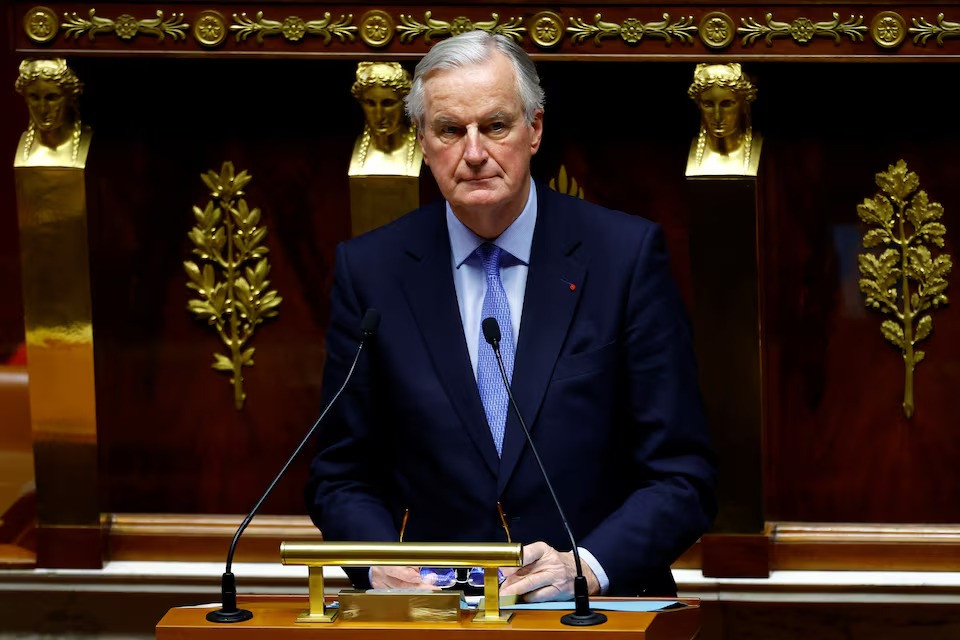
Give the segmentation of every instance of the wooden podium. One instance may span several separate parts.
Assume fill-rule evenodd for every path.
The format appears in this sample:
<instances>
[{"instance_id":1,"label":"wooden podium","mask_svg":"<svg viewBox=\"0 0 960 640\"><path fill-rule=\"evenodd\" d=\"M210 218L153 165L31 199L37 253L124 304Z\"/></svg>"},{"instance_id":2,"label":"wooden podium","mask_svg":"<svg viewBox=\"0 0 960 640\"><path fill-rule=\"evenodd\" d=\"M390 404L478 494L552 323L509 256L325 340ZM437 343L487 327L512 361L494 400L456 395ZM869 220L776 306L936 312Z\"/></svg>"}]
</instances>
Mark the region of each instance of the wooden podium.
<instances>
[{"instance_id":1,"label":"wooden podium","mask_svg":"<svg viewBox=\"0 0 960 640\"><path fill-rule=\"evenodd\" d=\"M553 610L541 611L522 610L516 612L511 622L502 626L474 625L469 622L474 612L462 611L460 621L451 623L361 623L336 621L330 625L296 623L295 619L308 604L306 596L247 596L240 599L239 605L254 612L253 619L242 623L224 624L208 622L204 617L211 608L179 607L169 610L156 627L156 640L208 640L240 638L244 640L305 640L309 638L331 638L337 640L412 640L458 637L473 639L533 640L555 638L558 632L585 636L595 634L609 640L622 638L656 640L689 640L697 636L700 624L699 601L694 599L677 599L685 606L660 612L629 612L607 611L608 623L594 627L569 627L559 623L562 612ZM590 601L602 602L602 597Z\"/></svg>"}]
</instances>

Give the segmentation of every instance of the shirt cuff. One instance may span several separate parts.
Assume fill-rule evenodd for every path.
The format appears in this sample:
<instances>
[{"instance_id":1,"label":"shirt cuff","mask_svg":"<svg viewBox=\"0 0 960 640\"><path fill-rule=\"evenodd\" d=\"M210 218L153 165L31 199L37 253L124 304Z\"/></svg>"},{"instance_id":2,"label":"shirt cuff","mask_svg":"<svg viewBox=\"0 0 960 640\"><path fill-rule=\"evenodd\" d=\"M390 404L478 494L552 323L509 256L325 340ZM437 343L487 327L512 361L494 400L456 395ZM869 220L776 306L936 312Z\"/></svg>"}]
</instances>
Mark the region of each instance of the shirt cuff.
<instances>
[{"instance_id":1,"label":"shirt cuff","mask_svg":"<svg viewBox=\"0 0 960 640\"><path fill-rule=\"evenodd\" d=\"M581 560L587 564L593 572L598 580L600 587L600 595L604 594L608 591L609 585L609 578L598 561L589 551L579 546L578 549Z\"/></svg>"}]
</instances>

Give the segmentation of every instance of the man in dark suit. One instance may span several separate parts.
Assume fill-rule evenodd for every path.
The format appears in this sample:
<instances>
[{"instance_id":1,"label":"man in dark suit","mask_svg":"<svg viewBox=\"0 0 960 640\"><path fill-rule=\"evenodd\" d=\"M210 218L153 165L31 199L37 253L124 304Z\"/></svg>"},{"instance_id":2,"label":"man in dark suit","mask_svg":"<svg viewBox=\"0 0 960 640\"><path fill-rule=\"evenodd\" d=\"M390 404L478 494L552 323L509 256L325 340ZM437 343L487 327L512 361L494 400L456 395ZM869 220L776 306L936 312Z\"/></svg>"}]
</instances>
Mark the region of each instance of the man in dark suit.
<instances>
[{"instance_id":1,"label":"man in dark suit","mask_svg":"<svg viewBox=\"0 0 960 640\"><path fill-rule=\"evenodd\" d=\"M361 316L371 307L382 313L380 331L321 435L307 495L311 516L328 540L397 540L403 520L406 540L494 541L506 539L497 505L501 505L514 541L524 542L524 567L506 576L501 594L522 593L529 601L572 598L574 566L569 540L505 392L492 351L481 335L482 318L496 317L503 334L501 346L513 393L576 536L591 592L618 595L669 595L676 592L669 565L706 530L714 514L712 458L702 412L687 320L670 273L661 230L651 222L560 195L531 180L530 161L539 148L543 127L543 93L531 59L509 39L476 30L436 44L418 66L407 102L428 165L446 199L338 247L324 385L328 395L341 384L355 352ZM349 573L358 587L405 588L432 586L416 567L376 567Z\"/></svg>"}]
</instances>

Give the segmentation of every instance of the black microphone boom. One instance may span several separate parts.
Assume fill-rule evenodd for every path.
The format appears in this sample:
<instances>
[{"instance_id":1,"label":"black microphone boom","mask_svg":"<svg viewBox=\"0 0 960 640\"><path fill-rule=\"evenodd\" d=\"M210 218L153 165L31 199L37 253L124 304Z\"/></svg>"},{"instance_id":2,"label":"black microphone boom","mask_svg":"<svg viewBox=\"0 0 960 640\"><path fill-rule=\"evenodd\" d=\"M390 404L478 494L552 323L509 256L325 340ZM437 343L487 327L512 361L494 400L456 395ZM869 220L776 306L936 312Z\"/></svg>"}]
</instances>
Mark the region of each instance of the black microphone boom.
<instances>
[{"instance_id":1,"label":"black microphone boom","mask_svg":"<svg viewBox=\"0 0 960 640\"><path fill-rule=\"evenodd\" d=\"M497 320L489 316L481 322L484 339L492 346L499 367L502 379L507 391L511 405L525 434L527 441L539 467L551 496L560 515L564 527L571 543L577 576L574 581L575 612L562 616L561 621L564 625L577 626L593 626L607 622L607 617L603 614L590 609L587 581L583 574L579 551L571 529L529 432L513 396L500 351L501 332Z\"/></svg>"},{"instance_id":2,"label":"black microphone boom","mask_svg":"<svg viewBox=\"0 0 960 640\"><path fill-rule=\"evenodd\" d=\"M222 623L240 622L251 619L253 615L251 611L237 608L236 578L231 571L233 558L240 536L250 523L257 512L297 456L311 438L323 419L345 389L355 370L365 343L376 334L380 321L380 312L370 307L361 320L361 336L354 359L343 383L261 497L237 529L230 546L226 561L225 571L222 577L221 594L221 609L209 612L206 616L207 621Z\"/></svg>"}]
</instances>

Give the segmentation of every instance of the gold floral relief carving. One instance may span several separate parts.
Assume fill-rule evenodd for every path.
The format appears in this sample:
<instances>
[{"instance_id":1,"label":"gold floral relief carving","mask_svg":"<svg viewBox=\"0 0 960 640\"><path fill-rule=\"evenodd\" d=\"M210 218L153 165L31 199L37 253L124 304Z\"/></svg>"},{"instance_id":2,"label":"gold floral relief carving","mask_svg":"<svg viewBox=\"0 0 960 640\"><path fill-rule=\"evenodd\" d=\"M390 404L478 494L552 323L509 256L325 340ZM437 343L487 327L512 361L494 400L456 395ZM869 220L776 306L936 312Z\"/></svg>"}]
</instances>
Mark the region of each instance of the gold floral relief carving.
<instances>
[{"instance_id":1,"label":"gold floral relief carving","mask_svg":"<svg viewBox=\"0 0 960 640\"><path fill-rule=\"evenodd\" d=\"M359 24L359 31L361 39L369 46L376 48L386 46L392 39L396 31L395 24L391 16L387 12L377 9L366 12L360 19Z\"/></svg>"},{"instance_id":2,"label":"gold floral relief carving","mask_svg":"<svg viewBox=\"0 0 960 640\"><path fill-rule=\"evenodd\" d=\"M730 45L734 40L736 33L736 28L733 20L727 13L716 11L704 15L700 22L698 31L702 42L707 46L714 49L721 49Z\"/></svg>"},{"instance_id":3,"label":"gold floral relief carving","mask_svg":"<svg viewBox=\"0 0 960 640\"><path fill-rule=\"evenodd\" d=\"M601 46L601 39L619 37L628 44L633 45L638 43L645 37L654 37L664 39L668 45L675 39L685 44L691 44L698 28L693 22L692 16L682 17L673 22L668 13L664 13L662 21L644 23L634 18L628 18L622 23L602 21L602 14L596 13L593 19L593 23L589 23L580 18L571 18L567 30L574 42L580 43L589 38L593 38L596 46Z\"/></svg>"},{"instance_id":4,"label":"gold floral relief carving","mask_svg":"<svg viewBox=\"0 0 960 640\"><path fill-rule=\"evenodd\" d=\"M220 45L226 40L228 29L223 15L216 11L210 10L205 10L198 14L194 23L192 31L194 38L202 45L206 47L215 47Z\"/></svg>"},{"instance_id":5,"label":"gold floral relief carving","mask_svg":"<svg viewBox=\"0 0 960 640\"><path fill-rule=\"evenodd\" d=\"M24 30L28 38L32 41L38 44L44 44L55 39L60 27L59 21L57 15L52 9L43 6L39 6L31 9L25 14L23 22Z\"/></svg>"},{"instance_id":6,"label":"gold floral relief carving","mask_svg":"<svg viewBox=\"0 0 960 640\"><path fill-rule=\"evenodd\" d=\"M564 29L563 22L559 15L551 11L542 11L532 16L529 22L530 26L530 36L536 45L545 48L554 47L562 41L564 33Z\"/></svg>"},{"instance_id":7,"label":"gold floral relief carving","mask_svg":"<svg viewBox=\"0 0 960 640\"><path fill-rule=\"evenodd\" d=\"M246 396L243 386L242 368L254 365L255 348L250 345L256 327L266 319L276 317L282 298L270 286L269 276L268 248L262 245L268 229L260 223L261 214L258 208L250 209L244 197L244 188L252 178L246 171L236 173L232 162L223 162L220 174L212 170L200 176L211 192L210 199L204 208L193 206L195 225L187 235L193 243L197 261L184 261L183 265L189 279L187 287L197 293L197 297L188 301L188 310L215 329L228 353L215 353L212 368L229 374L234 391L234 402L237 410L242 409Z\"/></svg>"},{"instance_id":8,"label":"gold floral relief carving","mask_svg":"<svg viewBox=\"0 0 960 640\"><path fill-rule=\"evenodd\" d=\"M832 37L838 44L843 36L849 37L853 42L863 41L867 28L863 23L863 16L851 16L841 24L838 12L833 12L831 21L815 22L805 17L798 17L790 23L773 20L773 13L765 14L765 23L760 23L751 17L741 19L742 26L736 31L743 36L742 41L743 46L751 46L762 37L770 47L774 38L789 37L799 44L808 44L815 36Z\"/></svg>"},{"instance_id":9,"label":"gold floral relief carving","mask_svg":"<svg viewBox=\"0 0 960 640\"><path fill-rule=\"evenodd\" d=\"M76 40L86 33L90 41L95 41L95 36L100 33L114 33L122 40L129 41L140 33L156 36L161 42L166 36L170 36L175 40L185 40L190 25L183 21L184 13L174 13L165 19L163 10L156 10L156 18L139 19L126 13L113 19L96 16L96 9L90 9L87 18L82 18L75 12L64 15L64 21L62 25L67 37Z\"/></svg>"},{"instance_id":10,"label":"gold floral relief carving","mask_svg":"<svg viewBox=\"0 0 960 640\"><path fill-rule=\"evenodd\" d=\"M871 22L870 33L871 37L876 44L885 48L893 48L897 47L904 41L907 32L906 27L906 23L901 15L893 11L884 11L877 14Z\"/></svg>"},{"instance_id":11,"label":"gold floral relief carving","mask_svg":"<svg viewBox=\"0 0 960 640\"><path fill-rule=\"evenodd\" d=\"M867 198L856 208L860 220L871 227L863 236L863 247L877 250L859 254L859 287L865 298L866 306L893 317L882 322L881 333L890 343L901 351L905 368L904 396L902 406L907 419L914 415L914 370L927 354L915 348L917 343L928 338L934 328L930 311L946 304L947 277L952 267L950 254L933 255L929 246L944 248L946 228L940 221L943 215L943 205L929 200L925 191L919 189L919 179L916 173L908 171L906 163L902 159L876 175L876 184L882 190L873 198Z\"/></svg>"},{"instance_id":12,"label":"gold floral relief carving","mask_svg":"<svg viewBox=\"0 0 960 640\"><path fill-rule=\"evenodd\" d=\"M258 43L262 44L265 36L281 35L287 41L293 43L299 42L307 35L316 35L321 37L325 45L329 45L334 37L342 41L354 41L357 27L352 24L353 14L341 14L335 22L331 13L325 11L323 19L305 20L297 16L289 16L281 21L266 19L262 11L258 11L252 19L246 13L232 14L234 24L230 25L230 30L235 33L236 42L241 42L254 34Z\"/></svg>"},{"instance_id":13,"label":"gold floral relief carving","mask_svg":"<svg viewBox=\"0 0 960 640\"><path fill-rule=\"evenodd\" d=\"M451 36L474 30L481 30L491 33L501 34L518 42L522 41L526 28L522 26L524 20L519 17L513 17L506 19L501 25L499 13L491 13L491 20L474 22L464 16L455 17L452 21L435 20L431 11L425 11L423 23L409 14L400 14L401 25L397 27L401 42L408 43L423 35L425 44L430 44L433 38Z\"/></svg>"},{"instance_id":14,"label":"gold floral relief carving","mask_svg":"<svg viewBox=\"0 0 960 640\"><path fill-rule=\"evenodd\" d=\"M960 22L949 21L944 19L945 15L941 13L937 15L936 23L930 23L923 17L912 19L913 27L909 28L909 33L913 34L913 43L919 45L926 45L928 39L935 36L935 40L939 46L943 46L943 41L945 38L960 37Z\"/></svg>"}]
</instances>

